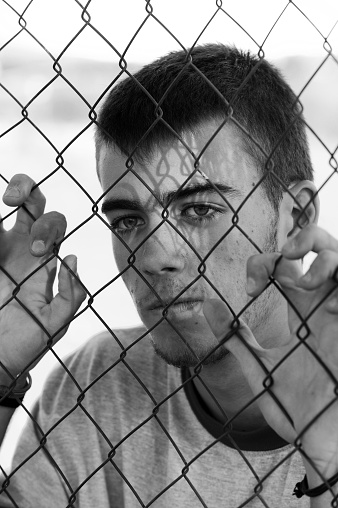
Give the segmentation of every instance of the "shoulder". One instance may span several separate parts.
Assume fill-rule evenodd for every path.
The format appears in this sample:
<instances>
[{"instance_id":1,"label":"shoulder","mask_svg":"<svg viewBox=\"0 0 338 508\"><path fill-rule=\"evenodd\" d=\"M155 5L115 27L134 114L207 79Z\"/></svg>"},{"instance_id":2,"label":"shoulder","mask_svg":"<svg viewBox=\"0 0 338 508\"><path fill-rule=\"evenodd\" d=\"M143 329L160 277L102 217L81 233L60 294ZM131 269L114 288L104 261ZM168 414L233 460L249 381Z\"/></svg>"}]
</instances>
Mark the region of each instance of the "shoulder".
<instances>
[{"instance_id":1,"label":"shoulder","mask_svg":"<svg viewBox=\"0 0 338 508\"><path fill-rule=\"evenodd\" d=\"M98 334L92 337L83 345L65 358L62 365L58 366L51 374L52 378L58 378L63 377L68 369L70 375L78 376L81 378L97 373L122 360L127 357L131 359L138 358L141 353L149 357L152 349L149 336L147 330L142 326L130 328L117 329L110 332L106 331ZM142 341L142 349L137 345Z\"/></svg>"},{"instance_id":2,"label":"shoulder","mask_svg":"<svg viewBox=\"0 0 338 508\"><path fill-rule=\"evenodd\" d=\"M43 430L55 426L72 435L78 429L91 424L84 414L90 415L101 428L118 429L121 421L137 425L151 414L156 403L167 398L169 388L169 366L155 354L149 335L143 327L128 329L114 330L113 334L105 332L93 337L73 354L63 361L50 375L45 385L37 406L36 418Z\"/></svg>"},{"instance_id":3,"label":"shoulder","mask_svg":"<svg viewBox=\"0 0 338 508\"><path fill-rule=\"evenodd\" d=\"M138 327L117 329L110 331L105 331L90 338L84 345L79 348L66 359L67 363L72 363L80 361L109 360L120 356L124 356L134 349L138 342L149 343L149 336L146 328L139 326Z\"/></svg>"},{"instance_id":4,"label":"shoulder","mask_svg":"<svg viewBox=\"0 0 338 508\"><path fill-rule=\"evenodd\" d=\"M118 329L111 332L103 332L91 338L81 347L62 361L58 367L52 371L45 385L41 400L43 405L54 406L56 401L67 401L67 407L71 400L74 402L82 393L86 393L87 397L94 393L123 390L135 389L137 378L151 384L159 375L163 378L166 369L161 360L155 355L148 332L143 326L125 329Z\"/></svg>"}]
</instances>

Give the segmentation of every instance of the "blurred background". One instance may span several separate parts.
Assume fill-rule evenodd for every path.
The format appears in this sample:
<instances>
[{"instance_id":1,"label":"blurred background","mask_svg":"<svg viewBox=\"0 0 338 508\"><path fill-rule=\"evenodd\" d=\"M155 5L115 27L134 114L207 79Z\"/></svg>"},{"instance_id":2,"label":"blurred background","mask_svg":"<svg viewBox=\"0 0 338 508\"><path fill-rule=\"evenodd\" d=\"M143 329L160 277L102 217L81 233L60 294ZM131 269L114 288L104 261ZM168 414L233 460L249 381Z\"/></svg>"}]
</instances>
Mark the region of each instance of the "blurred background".
<instances>
[{"instance_id":1,"label":"blurred background","mask_svg":"<svg viewBox=\"0 0 338 508\"><path fill-rule=\"evenodd\" d=\"M77 254L79 274L92 295L118 274L111 252L110 233L101 221L92 214L92 204L100 198L101 191L96 175L92 124L88 115L91 107L100 103L100 98L121 73L119 62L122 54L130 72L170 51L190 47L193 43L219 42L232 44L255 53L262 47L266 58L278 66L303 103L307 123L312 156L322 203L320 225L338 237L337 202L338 88L338 0L306 0L300 1L272 0L202 0L198 2L191 0L129 0L125 2L114 0L92 0L83 5L75 0L0 0L0 174L0 194L5 190L7 180L17 173L28 173L37 183L51 175L40 185L47 198L47 211L58 210L67 216L69 237L62 247L61 256L71 253ZM94 299L93 310L88 309L73 322L67 334L54 349L63 358L105 327L95 313L99 313L112 329L139 324L139 319L123 283L118 279ZM52 354L48 354L33 372L33 387L25 399L28 408L39 394L44 380L57 361ZM6 468L11 460L11 450L25 419L23 410L18 409L0 456L1 465ZM1 215L6 216L10 210L1 203ZM12 223L12 217L4 221L7 229Z\"/></svg>"}]
</instances>

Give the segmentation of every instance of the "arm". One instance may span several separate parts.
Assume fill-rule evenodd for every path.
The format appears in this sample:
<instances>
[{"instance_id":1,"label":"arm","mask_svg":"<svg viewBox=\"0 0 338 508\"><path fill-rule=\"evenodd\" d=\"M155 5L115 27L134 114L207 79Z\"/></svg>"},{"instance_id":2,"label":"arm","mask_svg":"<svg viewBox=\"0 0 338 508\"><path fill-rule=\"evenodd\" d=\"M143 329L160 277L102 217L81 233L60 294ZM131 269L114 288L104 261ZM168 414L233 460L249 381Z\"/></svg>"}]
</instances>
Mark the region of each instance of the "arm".
<instances>
[{"instance_id":1,"label":"arm","mask_svg":"<svg viewBox=\"0 0 338 508\"><path fill-rule=\"evenodd\" d=\"M53 253L54 246L60 243L65 234L66 222L63 216L55 211L44 215L45 198L30 178L24 175L17 175L11 179L3 199L6 204L13 207L19 207L15 224L11 230L6 231L0 223L0 385L7 386L16 381L15 390L24 385L27 372L35 366L48 349L47 342L55 343L64 335L73 316L84 299L85 293L76 275L76 258L72 255L65 257L58 274L58 293L53 296L53 285L57 268L57 260ZM2 440L14 409L0 405L0 439Z\"/></svg>"},{"instance_id":2,"label":"arm","mask_svg":"<svg viewBox=\"0 0 338 508\"><path fill-rule=\"evenodd\" d=\"M285 440L296 445L302 456L306 470L309 489L313 489L324 483L338 473L338 397L337 392L338 366L338 283L337 279L338 255L338 241L317 226L310 225L300 231L293 241L287 242L281 253L268 253L256 255L249 259L247 272L252 282L249 295L257 298L269 282L269 277L273 275L288 302L288 322L290 333L286 342L269 349L261 347L247 326L241 321L235 336L229 333L229 338L226 342L227 348L236 357L253 392L258 398L259 407L269 425ZM232 320L225 305L219 301L211 301L205 307L205 315L218 340L225 340ZM338 491L338 481L331 489L318 496L311 498L311 508L329 507ZM303 275L299 261L311 250L319 255L312 264L307 277ZM303 480L297 477L296 482Z\"/></svg>"},{"instance_id":3,"label":"arm","mask_svg":"<svg viewBox=\"0 0 338 508\"><path fill-rule=\"evenodd\" d=\"M35 508L43 506L53 506L53 508L64 508L68 503L68 499L72 493L71 489L58 473L60 470L64 472L67 466L67 456L62 453L63 449L62 434L60 439L60 433L51 439L47 439L45 445L41 447L41 429L47 432L49 428L40 401L31 409L31 418L20 435L20 439L13 459L12 472L6 471L0 482L0 508ZM54 457L58 459L54 463ZM59 454L56 452L60 449Z\"/></svg>"},{"instance_id":4,"label":"arm","mask_svg":"<svg viewBox=\"0 0 338 508\"><path fill-rule=\"evenodd\" d=\"M315 497L309 498L311 499L310 504L310 508L326 508L332 506L333 496L338 496L338 484L335 484L331 489L320 495ZM305 465L307 473L308 483L311 488L314 488L318 486L323 484L323 480L318 475L308 464ZM327 476L330 474L329 472L325 475L325 479L331 477Z\"/></svg>"}]
</instances>

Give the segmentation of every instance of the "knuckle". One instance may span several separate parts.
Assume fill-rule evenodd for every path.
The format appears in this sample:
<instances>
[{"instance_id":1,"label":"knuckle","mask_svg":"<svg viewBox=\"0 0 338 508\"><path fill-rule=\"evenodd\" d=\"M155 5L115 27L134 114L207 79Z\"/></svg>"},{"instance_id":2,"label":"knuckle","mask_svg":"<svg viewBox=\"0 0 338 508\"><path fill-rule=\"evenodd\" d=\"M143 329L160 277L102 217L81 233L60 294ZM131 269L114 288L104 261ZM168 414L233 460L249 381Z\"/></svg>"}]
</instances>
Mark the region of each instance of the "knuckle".
<instances>
[{"instance_id":1,"label":"knuckle","mask_svg":"<svg viewBox=\"0 0 338 508\"><path fill-rule=\"evenodd\" d=\"M22 173L17 173L11 178L10 183L19 184L23 183L24 184L30 184L34 185L34 183L33 179L26 174Z\"/></svg>"},{"instance_id":2,"label":"knuckle","mask_svg":"<svg viewBox=\"0 0 338 508\"><path fill-rule=\"evenodd\" d=\"M32 237L39 239L45 239L49 237L50 235L51 227L50 229L50 224L49 222L45 220L44 216L40 217L42 218L37 219L37 221L33 224L31 232L32 233Z\"/></svg>"},{"instance_id":3,"label":"knuckle","mask_svg":"<svg viewBox=\"0 0 338 508\"><path fill-rule=\"evenodd\" d=\"M273 259L269 257L265 254L257 254L250 257L248 261L247 268L247 276L252 278L257 281L261 281L261 283L265 283L274 270L274 264Z\"/></svg>"},{"instance_id":4,"label":"knuckle","mask_svg":"<svg viewBox=\"0 0 338 508\"><path fill-rule=\"evenodd\" d=\"M337 263L337 254L327 249L324 249L320 251L317 257L317 264L321 263L322 264L325 266L325 265L329 265L333 262Z\"/></svg>"},{"instance_id":5,"label":"knuckle","mask_svg":"<svg viewBox=\"0 0 338 508\"><path fill-rule=\"evenodd\" d=\"M251 256L250 256L247 261L247 265L248 269L253 270L255 270L261 263L260 256L259 254L255 254Z\"/></svg>"},{"instance_id":6,"label":"knuckle","mask_svg":"<svg viewBox=\"0 0 338 508\"><path fill-rule=\"evenodd\" d=\"M19 188L29 194L32 188L35 184L34 180L30 177L27 175L22 173L18 173L13 176L10 181L8 185L10 187L15 187Z\"/></svg>"},{"instance_id":7,"label":"knuckle","mask_svg":"<svg viewBox=\"0 0 338 508\"><path fill-rule=\"evenodd\" d=\"M314 224L310 223L312 224L307 224L297 235L295 238L295 242L297 245L301 245L302 243L303 242L315 237L318 230L318 227Z\"/></svg>"},{"instance_id":8,"label":"knuckle","mask_svg":"<svg viewBox=\"0 0 338 508\"><path fill-rule=\"evenodd\" d=\"M42 205L45 205L46 203L46 198L44 194L43 194L39 188L37 188L39 191L39 200Z\"/></svg>"},{"instance_id":9,"label":"knuckle","mask_svg":"<svg viewBox=\"0 0 338 508\"><path fill-rule=\"evenodd\" d=\"M303 229L303 231L311 232L315 232L319 229L317 225L313 223L309 223L311 224L307 224Z\"/></svg>"},{"instance_id":10,"label":"knuckle","mask_svg":"<svg viewBox=\"0 0 338 508\"><path fill-rule=\"evenodd\" d=\"M83 302L86 298L87 297L87 293L80 283L78 283L77 286L79 295L79 299Z\"/></svg>"},{"instance_id":11,"label":"knuckle","mask_svg":"<svg viewBox=\"0 0 338 508\"><path fill-rule=\"evenodd\" d=\"M67 224L66 216L61 213L56 211L52 211L47 213L46 212L45 217L46 219L51 222L62 226L66 226Z\"/></svg>"},{"instance_id":12,"label":"knuckle","mask_svg":"<svg viewBox=\"0 0 338 508\"><path fill-rule=\"evenodd\" d=\"M50 235L54 237L54 239L58 239L62 237L66 231L67 225L66 217L61 213L54 211L46 213L43 217L43 222L44 226L50 231Z\"/></svg>"},{"instance_id":13,"label":"knuckle","mask_svg":"<svg viewBox=\"0 0 338 508\"><path fill-rule=\"evenodd\" d=\"M32 236L36 238L44 239L53 238L63 234L66 228L67 224L66 219L64 215L58 212L49 212L43 215L36 220L32 226Z\"/></svg>"}]
</instances>

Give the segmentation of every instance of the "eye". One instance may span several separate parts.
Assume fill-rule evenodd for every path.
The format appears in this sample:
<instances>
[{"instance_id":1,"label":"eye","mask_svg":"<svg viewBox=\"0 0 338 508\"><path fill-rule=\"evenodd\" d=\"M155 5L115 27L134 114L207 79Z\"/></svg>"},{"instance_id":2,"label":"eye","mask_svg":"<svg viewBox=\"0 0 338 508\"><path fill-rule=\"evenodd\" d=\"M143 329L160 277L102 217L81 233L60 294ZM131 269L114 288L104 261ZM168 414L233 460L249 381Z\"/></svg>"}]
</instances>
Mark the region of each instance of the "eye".
<instances>
[{"instance_id":1,"label":"eye","mask_svg":"<svg viewBox=\"0 0 338 508\"><path fill-rule=\"evenodd\" d=\"M111 223L111 228L117 233L121 234L131 232L137 228L143 225L144 225L144 220L142 218L135 216L125 216L127 217L122 217L114 219Z\"/></svg>"},{"instance_id":2,"label":"eye","mask_svg":"<svg viewBox=\"0 0 338 508\"><path fill-rule=\"evenodd\" d=\"M193 203L186 206L181 212L184 219L189 222L195 225L203 225L207 223L217 219L221 214L225 213L225 209L212 205L205 203Z\"/></svg>"},{"instance_id":3,"label":"eye","mask_svg":"<svg viewBox=\"0 0 338 508\"><path fill-rule=\"evenodd\" d=\"M192 215L191 211L192 211L198 216L206 216L210 210L214 211L214 209L209 205L202 204L200 205L194 205L186 209L186 215L190 216ZM189 210L190 212L187 211Z\"/></svg>"},{"instance_id":4,"label":"eye","mask_svg":"<svg viewBox=\"0 0 338 508\"><path fill-rule=\"evenodd\" d=\"M186 207L182 212L185 217L191 219L197 219L202 218L200 219L211 217L216 213L221 211L219 209L208 204L202 204L204 203L200 204L193 204Z\"/></svg>"}]
</instances>

